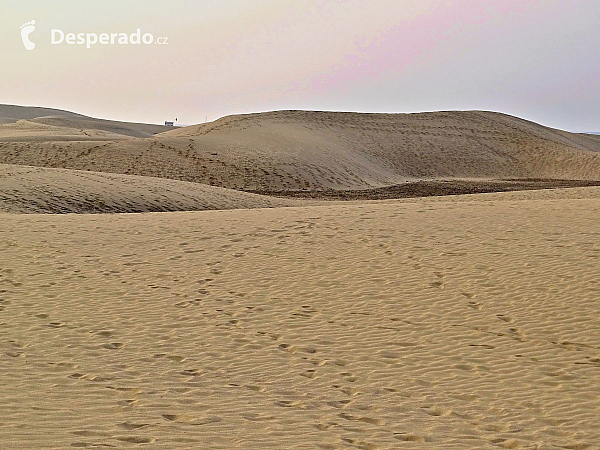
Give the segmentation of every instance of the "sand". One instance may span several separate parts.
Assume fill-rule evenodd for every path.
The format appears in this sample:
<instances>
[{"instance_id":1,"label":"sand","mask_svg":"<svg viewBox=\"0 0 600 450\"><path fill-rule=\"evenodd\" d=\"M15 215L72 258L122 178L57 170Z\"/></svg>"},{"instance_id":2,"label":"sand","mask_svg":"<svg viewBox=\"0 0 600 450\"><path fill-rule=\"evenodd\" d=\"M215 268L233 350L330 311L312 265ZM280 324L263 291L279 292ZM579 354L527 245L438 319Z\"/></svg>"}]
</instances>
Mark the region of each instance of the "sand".
<instances>
[{"instance_id":1,"label":"sand","mask_svg":"<svg viewBox=\"0 0 600 450\"><path fill-rule=\"evenodd\" d=\"M0 104L0 123L13 123L19 120L27 120L47 116L61 117L71 119L87 119L90 117L68 111L57 109L40 107L24 106L4 104Z\"/></svg>"},{"instance_id":2,"label":"sand","mask_svg":"<svg viewBox=\"0 0 600 450\"><path fill-rule=\"evenodd\" d=\"M286 200L273 197L269 197L212 186L167 179L83 171L0 164L0 212L17 213L122 213L168 211L187 211L261 208L278 207L301 204L307 202Z\"/></svg>"},{"instance_id":3,"label":"sand","mask_svg":"<svg viewBox=\"0 0 600 450\"><path fill-rule=\"evenodd\" d=\"M504 448L573 449L596 448L600 439L600 340L598 308L600 270L599 187L564 190L490 194L402 201L332 203L322 206L222 211L78 215L0 214L0 448L138 447L143 448L364 448Z\"/></svg>"},{"instance_id":4,"label":"sand","mask_svg":"<svg viewBox=\"0 0 600 450\"><path fill-rule=\"evenodd\" d=\"M61 125L57 125L47 124L37 119L32 120L20 120L14 123L4 124L0 127L0 138L2 142L11 143L33 142L37 143L41 142L46 143L55 141L60 143L72 141L79 142L96 142L107 141L111 142L118 140L131 139L131 137L103 130L78 128L74 126L66 126L67 122L60 118ZM55 145L55 149L60 148Z\"/></svg>"},{"instance_id":5,"label":"sand","mask_svg":"<svg viewBox=\"0 0 600 450\"><path fill-rule=\"evenodd\" d=\"M557 184L532 178L562 178L564 187L600 181L600 136L567 133L503 114L475 111L410 114L372 114L286 111L225 117L212 123L171 130L162 126L100 120L61 110L0 105L0 430L0 448L222 448L425 449L474 448L598 449L600 406L600 324L597 313L600 288L599 186L389 200L400 192L455 193L498 189L553 187ZM235 189L283 194L285 199Z\"/></svg>"},{"instance_id":6,"label":"sand","mask_svg":"<svg viewBox=\"0 0 600 450\"><path fill-rule=\"evenodd\" d=\"M93 119L62 118L51 121L47 118L26 118L20 122L0 126L0 163L73 169L167 178L245 190L362 189L381 187L422 179L457 178L551 178L599 180L600 174L600 136L567 133L503 114L480 111L459 111L413 114L372 114L301 111L279 111L266 113L230 116L205 124L182 128L145 137L136 137L120 128L133 129L140 136L150 130L139 130L139 124L121 124L119 128Z\"/></svg>"},{"instance_id":7,"label":"sand","mask_svg":"<svg viewBox=\"0 0 600 450\"><path fill-rule=\"evenodd\" d=\"M113 134L113 139L117 140L128 136L141 138L151 136L158 133L167 131L171 128L161 125L157 125L116 121L94 118L71 112L57 109L0 104L0 139L5 140L7 131L13 127L7 127L3 124L13 124L20 121L32 127L38 124L44 124L56 127L84 130L102 130ZM43 135L39 132L36 137L43 140Z\"/></svg>"}]
</instances>

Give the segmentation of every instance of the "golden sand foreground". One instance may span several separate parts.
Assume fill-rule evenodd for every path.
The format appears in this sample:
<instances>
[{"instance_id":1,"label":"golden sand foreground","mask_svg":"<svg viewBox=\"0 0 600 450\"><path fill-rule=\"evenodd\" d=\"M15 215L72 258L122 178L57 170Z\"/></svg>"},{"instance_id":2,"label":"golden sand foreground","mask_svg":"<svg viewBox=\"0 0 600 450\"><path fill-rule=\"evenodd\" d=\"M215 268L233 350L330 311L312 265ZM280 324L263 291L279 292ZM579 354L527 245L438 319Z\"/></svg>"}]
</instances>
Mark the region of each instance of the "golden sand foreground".
<instances>
[{"instance_id":1,"label":"golden sand foreground","mask_svg":"<svg viewBox=\"0 0 600 450\"><path fill-rule=\"evenodd\" d=\"M100 215L0 215L0 448L138 447L149 448L502 448L573 449L596 448L600 440L600 323L597 312L600 295L600 188L482 195L438 199L248 210Z\"/></svg>"}]
</instances>

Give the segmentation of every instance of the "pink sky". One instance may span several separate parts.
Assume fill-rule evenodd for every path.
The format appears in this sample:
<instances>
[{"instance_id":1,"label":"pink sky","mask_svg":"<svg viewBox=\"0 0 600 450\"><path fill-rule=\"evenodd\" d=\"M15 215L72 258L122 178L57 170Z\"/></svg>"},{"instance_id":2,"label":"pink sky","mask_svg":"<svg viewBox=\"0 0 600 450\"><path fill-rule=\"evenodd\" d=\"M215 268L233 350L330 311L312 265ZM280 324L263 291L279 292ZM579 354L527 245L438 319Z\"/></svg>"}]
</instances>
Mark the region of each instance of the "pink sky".
<instances>
[{"instance_id":1,"label":"pink sky","mask_svg":"<svg viewBox=\"0 0 600 450\"><path fill-rule=\"evenodd\" d=\"M1 6L2 52L0 102L61 108L99 117L159 123L175 117L187 124L211 120L227 114L280 109L346 110L376 112L408 112L455 109L481 109L502 111L561 128L575 130L600 130L600 26L600 2L594 0L384 0L362 1L288 0L162 1L92 1L60 0L19 2ZM169 38L168 46L152 45L104 46L50 45L50 31L53 27L68 32L134 32L136 28ZM19 26L35 18L37 26L31 37L37 48L26 52L21 42Z\"/></svg>"}]
</instances>

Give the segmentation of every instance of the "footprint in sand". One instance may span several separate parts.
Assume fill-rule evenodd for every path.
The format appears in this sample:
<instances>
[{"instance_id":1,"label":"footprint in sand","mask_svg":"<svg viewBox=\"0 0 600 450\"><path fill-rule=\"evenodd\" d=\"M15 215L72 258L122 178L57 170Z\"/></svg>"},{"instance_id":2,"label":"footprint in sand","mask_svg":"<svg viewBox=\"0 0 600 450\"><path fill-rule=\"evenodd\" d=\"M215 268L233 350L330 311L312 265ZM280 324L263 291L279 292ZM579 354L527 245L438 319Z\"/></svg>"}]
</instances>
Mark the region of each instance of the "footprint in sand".
<instances>
[{"instance_id":1,"label":"footprint in sand","mask_svg":"<svg viewBox=\"0 0 600 450\"><path fill-rule=\"evenodd\" d=\"M395 433L395 439L406 442L413 442L422 443L426 442L426 441L425 437L409 433Z\"/></svg>"},{"instance_id":2,"label":"footprint in sand","mask_svg":"<svg viewBox=\"0 0 600 450\"><path fill-rule=\"evenodd\" d=\"M352 421L358 421L375 425L384 425L385 421L382 419L368 417L354 416L350 414L346 413L342 413L338 414L338 416L344 419Z\"/></svg>"},{"instance_id":3,"label":"footprint in sand","mask_svg":"<svg viewBox=\"0 0 600 450\"><path fill-rule=\"evenodd\" d=\"M123 347L125 345L122 343L115 342L111 343L102 344L101 347L101 348L108 349L119 349Z\"/></svg>"},{"instance_id":4,"label":"footprint in sand","mask_svg":"<svg viewBox=\"0 0 600 450\"><path fill-rule=\"evenodd\" d=\"M340 374L346 381L351 382L355 382L357 381L357 377L355 377L352 373L348 372L344 372Z\"/></svg>"},{"instance_id":5,"label":"footprint in sand","mask_svg":"<svg viewBox=\"0 0 600 450\"><path fill-rule=\"evenodd\" d=\"M284 343L279 345L279 349L290 353L295 353L297 350L295 346L288 344L287 344Z\"/></svg>"},{"instance_id":6,"label":"footprint in sand","mask_svg":"<svg viewBox=\"0 0 600 450\"><path fill-rule=\"evenodd\" d=\"M327 405L332 407L340 409L343 408L352 402L352 400L346 399L345 400L333 401L331 401L327 402Z\"/></svg>"},{"instance_id":7,"label":"footprint in sand","mask_svg":"<svg viewBox=\"0 0 600 450\"><path fill-rule=\"evenodd\" d=\"M245 414L241 414L243 415L241 417L249 421L255 422L268 421L272 420L276 418L275 416L268 415L260 413L249 413Z\"/></svg>"},{"instance_id":8,"label":"footprint in sand","mask_svg":"<svg viewBox=\"0 0 600 450\"><path fill-rule=\"evenodd\" d=\"M422 408L426 414L436 417L444 417L449 416L452 412L451 410L443 408L436 406L424 406Z\"/></svg>"},{"instance_id":9,"label":"footprint in sand","mask_svg":"<svg viewBox=\"0 0 600 450\"><path fill-rule=\"evenodd\" d=\"M303 405L302 402L294 400L295 401L289 400L279 400L273 403L276 404L274 405L285 408L289 408Z\"/></svg>"},{"instance_id":10,"label":"footprint in sand","mask_svg":"<svg viewBox=\"0 0 600 450\"><path fill-rule=\"evenodd\" d=\"M304 372L300 374L300 375L309 379L314 379L316 376L316 370L314 369L309 369Z\"/></svg>"},{"instance_id":11,"label":"footprint in sand","mask_svg":"<svg viewBox=\"0 0 600 450\"><path fill-rule=\"evenodd\" d=\"M245 385L246 388L255 392L265 392L266 390L266 388L261 386L251 385Z\"/></svg>"},{"instance_id":12,"label":"footprint in sand","mask_svg":"<svg viewBox=\"0 0 600 450\"><path fill-rule=\"evenodd\" d=\"M108 330L101 330L103 331L99 331L97 334L104 337L110 337L114 335L114 333L112 331Z\"/></svg>"},{"instance_id":13,"label":"footprint in sand","mask_svg":"<svg viewBox=\"0 0 600 450\"><path fill-rule=\"evenodd\" d=\"M497 317L498 319L508 323L515 321L509 316L501 314L497 314Z\"/></svg>"},{"instance_id":14,"label":"footprint in sand","mask_svg":"<svg viewBox=\"0 0 600 450\"><path fill-rule=\"evenodd\" d=\"M487 349L494 349L495 347L491 345L485 344L469 344L469 346L474 347L479 347Z\"/></svg>"},{"instance_id":15,"label":"footprint in sand","mask_svg":"<svg viewBox=\"0 0 600 450\"><path fill-rule=\"evenodd\" d=\"M120 423L117 425L121 428L128 430L134 430L149 426L149 424L147 423L136 424L128 421L126 422Z\"/></svg>"},{"instance_id":16,"label":"footprint in sand","mask_svg":"<svg viewBox=\"0 0 600 450\"><path fill-rule=\"evenodd\" d=\"M116 437L117 440L124 442L135 444L139 444L152 443L153 439L148 437L142 436L119 436L121 437Z\"/></svg>"},{"instance_id":17,"label":"footprint in sand","mask_svg":"<svg viewBox=\"0 0 600 450\"><path fill-rule=\"evenodd\" d=\"M185 376L190 376L195 377L201 375L201 370L197 369L184 369L179 373Z\"/></svg>"}]
</instances>

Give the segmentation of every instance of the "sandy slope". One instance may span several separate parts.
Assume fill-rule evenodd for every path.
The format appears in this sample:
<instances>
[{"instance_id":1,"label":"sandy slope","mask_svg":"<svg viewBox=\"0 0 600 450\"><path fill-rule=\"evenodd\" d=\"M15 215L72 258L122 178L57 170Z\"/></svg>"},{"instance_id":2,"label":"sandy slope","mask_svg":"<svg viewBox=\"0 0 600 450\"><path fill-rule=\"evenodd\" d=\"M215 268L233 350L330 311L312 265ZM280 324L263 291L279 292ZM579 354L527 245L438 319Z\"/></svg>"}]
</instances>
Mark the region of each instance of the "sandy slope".
<instances>
[{"instance_id":1,"label":"sandy slope","mask_svg":"<svg viewBox=\"0 0 600 450\"><path fill-rule=\"evenodd\" d=\"M100 130L115 134L114 139L124 138L124 136L141 137L146 137L169 130L171 128L160 125L114 121L94 118L62 110L47 108L18 106L12 105L0 104L0 124L11 124L21 120L28 122L38 123L68 128L92 130ZM0 140L4 140L4 126L0 126ZM38 134L38 138L44 135Z\"/></svg>"},{"instance_id":2,"label":"sandy slope","mask_svg":"<svg viewBox=\"0 0 600 450\"><path fill-rule=\"evenodd\" d=\"M172 128L161 125L123 122L106 120L90 118L82 119L64 118L52 116L46 117L39 117L32 120L33 122L57 126L73 128L82 128L88 130L100 130L117 135L121 138L128 137L136 137L140 138L147 137L163 132Z\"/></svg>"},{"instance_id":3,"label":"sandy slope","mask_svg":"<svg viewBox=\"0 0 600 450\"><path fill-rule=\"evenodd\" d=\"M60 146L62 142L69 141L119 141L125 139L132 139L130 137L104 130L92 128L81 128L70 122L60 119L49 120L46 124L43 120L37 119L32 120L20 120L14 123L6 124L0 126L0 142L29 142L40 143L56 150L58 148L55 141L59 141ZM67 126L69 124L74 126Z\"/></svg>"},{"instance_id":4,"label":"sandy slope","mask_svg":"<svg viewBox=\"0 0 600 450\"><path fill-rule=\"evenodd\" d=\"M447 181L406 183L393 187L382 193L376 190L356 191L300 192L298 197L261 195L201 184L161 178L29 166L0 164L0 212L17 213L123 213L173 211L192 211L222 209L243 209L324 204L326 202L419 197L434 195L446 196L472 192L490 192L508 190L545 189L556 187L560 180L523 182L462 181L456 180ZM569 181L565 187L575 187L577 182Z\"/></svg>"},{"instance_id":5,"label":"sandy slope","mask_svg":"<svg viewBox=\"0 0 600 450\"><path fill-rule=\"evenodd\" d=\"M25 120L46 116L52 116L76 119L84 119L89 117L68 111L58 109L50 108L37 107L0 104L0 124L16 122L18 120L27 119Z\"/></svg>"},{"instance_id":6,"label":"sandy slope","mask_svg":"<svg viewBox=\"0 0 600 450\"><path fill-rule=\"evenodd\" d=\"M116 215L1 215L0 246L0 448L138 447L143 448L435 448L507 448L572 449L595 448L600 440L600 324L598 320L600 237L598 226L600 189L479 195L451 201L436 199L276 209Z\"/></svg>"},{"instance_id":7,"label":"sandy slope","mask_svg":"<svg viewBox=\"0 0 600 450\"><path fill-rule=\"evenodd\" d=\"M187 211L217 209L262 208L300 204L296 201L279 199L194 183L157 178L60 169L56 169L0 164L0 212L21 213L106 213L164 211Z\"/></svg>"},{"instance_id":8,"label":"sandy slope","mask_svg":"<svg viewBox=\"0 0 600 450\"><path fill-rule=\"evenodd\" d=\"M211 123L178 129L141 139L124 139L108 141L98 137L97 142L68 139L50 145L40 137L39 142L24 142L13 136L10 142L0 142L0 162L153 176L191 181L238 189L358 189L397 184L411 179L456 177L460 178L519 177L585 179L600 179L600 137L553 130L521 119L497 113L475 111L410 114L369 114L293 111L274 112L226 117Z\"/></svg>"}]
</instances>

